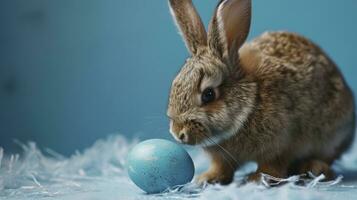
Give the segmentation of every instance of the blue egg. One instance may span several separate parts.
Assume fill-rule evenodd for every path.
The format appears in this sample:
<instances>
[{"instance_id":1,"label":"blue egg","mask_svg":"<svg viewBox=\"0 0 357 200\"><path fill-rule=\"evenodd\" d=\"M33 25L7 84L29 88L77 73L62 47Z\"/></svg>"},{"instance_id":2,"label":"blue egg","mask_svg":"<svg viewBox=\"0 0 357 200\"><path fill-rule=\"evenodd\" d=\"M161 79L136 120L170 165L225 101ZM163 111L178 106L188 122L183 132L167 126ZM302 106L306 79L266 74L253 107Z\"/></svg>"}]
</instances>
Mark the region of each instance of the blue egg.
<instances>
[{"instance_id":1,"label":"blue egg","mask_svg":"<svg viewBox=\"0 0 357 200\"><path fill-rule=\"evenodd\" d=\"M129 153L127 159L127 167L129 176L136 185L147 193L158 193L174 186L186 184L191 181L194 175L194 167L193 162L186 150L177 144L164 139L150 139L152 140L147 140L136 145Z\"/></svg>"}]
</instances>

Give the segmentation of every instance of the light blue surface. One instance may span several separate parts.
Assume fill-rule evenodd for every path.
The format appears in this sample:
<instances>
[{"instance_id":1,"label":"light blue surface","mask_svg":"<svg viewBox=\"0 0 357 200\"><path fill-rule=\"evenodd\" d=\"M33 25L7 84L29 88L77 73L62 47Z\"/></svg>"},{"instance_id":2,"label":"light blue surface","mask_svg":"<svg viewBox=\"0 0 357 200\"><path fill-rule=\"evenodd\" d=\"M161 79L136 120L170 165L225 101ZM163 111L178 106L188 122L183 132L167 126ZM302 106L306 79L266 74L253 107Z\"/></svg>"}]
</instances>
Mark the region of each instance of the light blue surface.
<instances>
[{"instance_id":1,"label":"light blue surface","mask_svg":"<svg viewBox=\"0 0 357 200\"><path fill-rule=\"evenodd\" d=\"M67 158L50 151L41 152L33 143L23 146L24 153L20 158L7 154L3 157L3 152L0 148L0 199L13 200L33 199L40 200L50 199L55 200L147 200L167 200L176 199L199 200L262 200L342 200L355 200L357 195L357 178L356 174L357 166L356 145L351 153L345 155L340 162L335 164L339 175L343 174L344 178L335 182L318 182L319 178L308 181L305 186L293 184L300 178L292 177L286 180L287 184L280 187L268 188L263 185L251 184L241 185L243 177L257 168L253 163L236 172L234 182L228 186L211 185L203 188L191 183L186 185L182 188L160 194L148 195L132 183L126 172L126 157L131 149L135 146L136 142L128 142L123 136L117 135L108 138L99 140L91 147L80 153L78 152ZM197 149L189 151L193 159L197 170L195 176L208 168L208 160L205 154Z\"/></svg>"},{"instance_id":2,"label":"light blue surface","mask_svg":"<svg viewBox=\"0 0 357 200\"><path fill-rule=\"evenodd\" d=\"M157 139L150 139L152 140L147 140L136 145L130 152L127 158L127 167L130 179L140 188L148 193L156 193L164 191L175 186L183 185L190 182L194 175L194 167L193 162L190 156L183 147L179 146L179 145L167 140Z\"/></svg>"},{"instance_id":3,"label":"light blue surface","mask_svg":"<svg viewBox=\"0 0 357 200\"><path fill-rule=\"evenodd\" d=\"M13 143L14 138L24 142L32 140L42 147L48 147L65 154L69 155L77 149L82 149L108 134L119 131L129 138L139 136L143 139L171 137L168 133L168 121L165 115L170 84L172 80L188 55L185 47L170 16L167 0L16 0L0 0L0 145L10 152L18 146ZM268 30L286 30L298 32L312 39L323 47L339 65L353 89L357 92L357 81L356 77L357 67L356 51L357 43L357 0L253 0L253 17L250 38L255 37ZM207 25L218 0L193 0Z\"/></svg>"}]
</instances>

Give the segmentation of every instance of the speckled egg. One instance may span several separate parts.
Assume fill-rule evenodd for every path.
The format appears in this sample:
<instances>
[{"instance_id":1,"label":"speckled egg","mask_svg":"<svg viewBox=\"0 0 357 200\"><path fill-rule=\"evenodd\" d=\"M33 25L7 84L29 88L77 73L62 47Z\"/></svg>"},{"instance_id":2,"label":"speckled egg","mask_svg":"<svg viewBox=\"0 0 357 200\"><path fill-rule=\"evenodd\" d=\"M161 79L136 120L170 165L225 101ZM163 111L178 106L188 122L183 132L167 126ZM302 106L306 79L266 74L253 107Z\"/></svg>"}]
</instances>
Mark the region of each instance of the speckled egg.
<instances>
[{"instance_id":1,"label":"speckled egg","mask_svg":"<svg viewBox=\"0 0 357 200\"><path fill-rule=\"evenodd\" d=\"M186 150L177 144L167 140L159 139L150 139L142 142L136 145L129 153L127 159L127 168L130 179L141 189L148 193L157 193L162 192L171 187L185 184L191 181L194 175L194 167L193 162Z\"/></svg>"}]
</instances>

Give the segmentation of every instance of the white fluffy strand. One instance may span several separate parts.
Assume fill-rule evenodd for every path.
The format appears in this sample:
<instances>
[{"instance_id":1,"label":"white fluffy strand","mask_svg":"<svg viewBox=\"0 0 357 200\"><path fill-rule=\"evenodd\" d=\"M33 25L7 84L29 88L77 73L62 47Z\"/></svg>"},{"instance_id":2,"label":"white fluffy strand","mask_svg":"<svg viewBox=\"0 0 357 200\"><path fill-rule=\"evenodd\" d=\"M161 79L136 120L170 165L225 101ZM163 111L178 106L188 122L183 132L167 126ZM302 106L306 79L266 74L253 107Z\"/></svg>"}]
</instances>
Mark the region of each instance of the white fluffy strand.
<instances>
[{"instance_id":1,"label":"white fluffy strand","mask_svg":"<svg viewBox=\"0 0 357 200\"><path fill-rule=\"evenodd\" d=\"M33 142L22 146L24 152L20 155L4 155L4 150L0 147L0 199L45 199L49 198L68 199L118 199L213 199L253 199L332 199L334 194L337 199L343 190L344 200L354 199L357 182L349 183L342 182L342 176L337 177L335 181L322 182L323 175L307 179L305 175L294 176L284 179L279 179L263 173L263 184L243 183L245 175L255 170L256 166L248 165L236 173L234 182L228 186L214 185L208 185L198 186L195 182L169 189L165 193L154 195L145 195L129 180L125 168L125 158L128 152L136 142L129 142L123 137L119 135L109 137L104 140L99 140L90 148L81 153L77 153L70 157L66 157L50 150L46 155L39 150ZM202 171L207 162L202 160L203 152L194 150L190 152L193 156L198 171ZM271 181L282 184L277 187L272 187ZM349 160L350 163L356 163L356 160ZM356 166L348 168L357 170Z\"/></svg>"}]
</instances>

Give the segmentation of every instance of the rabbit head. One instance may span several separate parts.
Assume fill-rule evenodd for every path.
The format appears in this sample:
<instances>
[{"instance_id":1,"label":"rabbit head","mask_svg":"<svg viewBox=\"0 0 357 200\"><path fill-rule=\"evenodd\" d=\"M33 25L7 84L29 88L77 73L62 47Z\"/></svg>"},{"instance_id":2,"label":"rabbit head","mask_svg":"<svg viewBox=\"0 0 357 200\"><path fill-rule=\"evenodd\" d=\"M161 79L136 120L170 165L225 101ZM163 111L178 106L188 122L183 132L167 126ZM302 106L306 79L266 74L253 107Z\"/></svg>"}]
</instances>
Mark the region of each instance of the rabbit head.
<instances>
[{"instance_id":1,"label":"rabbit head","mask_svg":"<svg viewBox=\"0 0 357 200\"><path fill-rule=\"evenodd\" d=\"M186 144L207 146L215 144L232 136L237 133L249 116L253 109L255 99L256 85L248 79L239 59L239 50L245 41L249 32L251 16L251 0L226 0L219 2L209 26L208 35L206 32L203 24L191 0L170 0L169 3L172 14L188 49L191 56L186 60L184 65L172 83L167 114L170 119L170 131L176 140Z\"/></svg>"}]
</instances>

